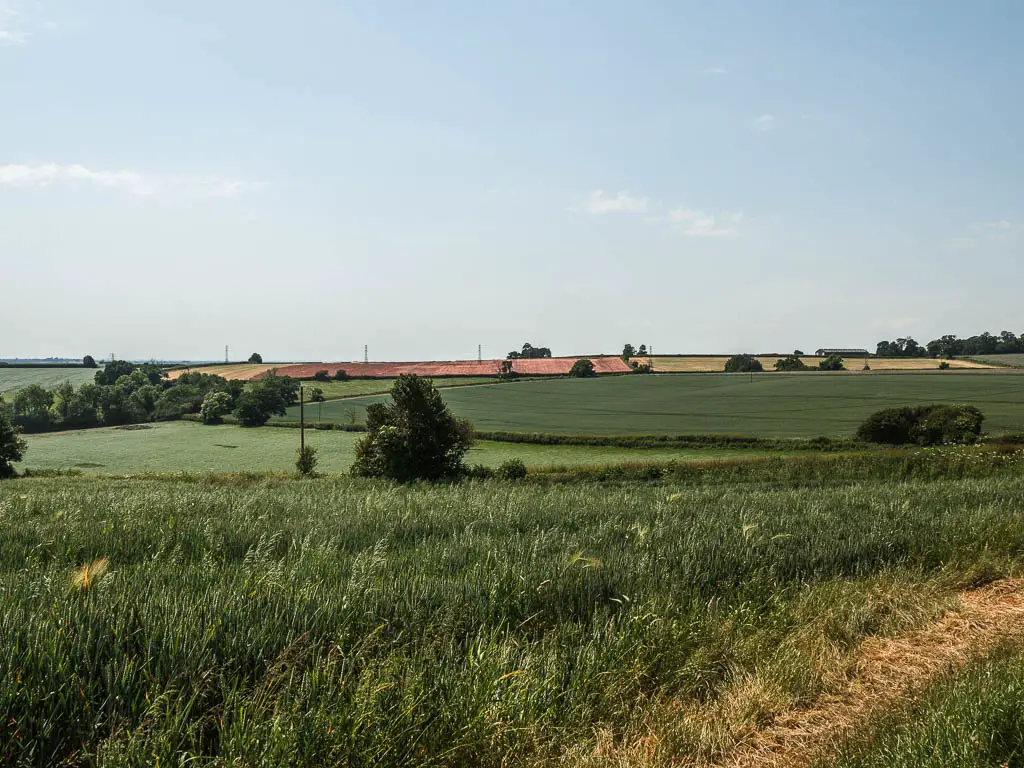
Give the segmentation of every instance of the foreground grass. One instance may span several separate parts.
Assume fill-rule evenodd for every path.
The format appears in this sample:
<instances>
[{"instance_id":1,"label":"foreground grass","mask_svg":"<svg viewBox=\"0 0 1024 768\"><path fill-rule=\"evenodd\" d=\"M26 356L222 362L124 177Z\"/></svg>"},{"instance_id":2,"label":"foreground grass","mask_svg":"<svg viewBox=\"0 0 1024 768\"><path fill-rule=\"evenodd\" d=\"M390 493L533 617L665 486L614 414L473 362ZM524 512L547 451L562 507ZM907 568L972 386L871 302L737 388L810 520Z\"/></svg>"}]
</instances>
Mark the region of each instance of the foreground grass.
<instances>
[{"instance_id":1,"label":"foreground grass","mask_svg":"<svg viewBox=\"0 0 1024 768\"><path fill-rule=\"evenodd\" d=\"M994 766L1018 766L1024 763L1024 658L1019 647L1008 647L1000 653L936 682L924 696L905 711L895 713L849 739L839 754L819 764L836 768L988 768Z\"/></svg>"},{"instance_id":2,"label":"foreground grass","mask_svg":"<svg viewBox=\"0 0 1024 768\"><path fill-rule=\"evenodd\" d=\"M652 764L695 755L713 759L765 719L820 693L848 674L854 648L865 635L896 633L927 621L949 605L952 587L1014 572L1024 543L1024 480L1016 475L984 479L900 483L868 482L816 490L721 486L690 488L645 485L538 487L497 484L410 488L343 480L250 482L33 479L0 484L0 712L0 762L16 765L151 765L210 759L241 765L415 765L602 764L613 753L639 754Z\"/></svg>"},{"instance_id":3,"label":"foreground grass","mask_svg":"<svg viewBox=\"0 0 1024 768\"><path fill-rule=\"evenodd\" d=\"M569 434L739 434L772 437L852 436L866 416L882 408L924 403L964 403L979 406L986 416L985 429L992 433L1024 431L1024 377L1012 372L996 373L937 372L933 373L879 373L839 375L766 373L754 376L711 374L600 377L592 380L567 379L444 390L444 398L456 414L472 421L477 430ZM364 422L366 405L386 398L375 396L324 404L322 420L343 424ZM297 408L292 408L285 420L298 420Z\"/></svg>"},{"instance_id":4,"label":"foreground grass","mask_svg":"<svg viewBox=\"0 0 1024 768\"><path fill-rule=\"evenodd\" d=\"M231 425L209 426L183 421L148 424L129 429L105 428L25 436L29 446L21 469L63 470L74 469L91 474L123 474L143 472L227 472L250 471L293 472L299 440L298 430L272 427L249 429ZM467 463L494 467L511 458L519 458L530 467L569 466L646 460L659 461L688 461L764 455L765 451L722 449L637 449L596 446L532 445L480 441L466 456ZM307 443L318 448L318 472L341 473L348 470L354 459L354 447L361 434L336 431L308 430Z\"/></svg>"}]
</instances>

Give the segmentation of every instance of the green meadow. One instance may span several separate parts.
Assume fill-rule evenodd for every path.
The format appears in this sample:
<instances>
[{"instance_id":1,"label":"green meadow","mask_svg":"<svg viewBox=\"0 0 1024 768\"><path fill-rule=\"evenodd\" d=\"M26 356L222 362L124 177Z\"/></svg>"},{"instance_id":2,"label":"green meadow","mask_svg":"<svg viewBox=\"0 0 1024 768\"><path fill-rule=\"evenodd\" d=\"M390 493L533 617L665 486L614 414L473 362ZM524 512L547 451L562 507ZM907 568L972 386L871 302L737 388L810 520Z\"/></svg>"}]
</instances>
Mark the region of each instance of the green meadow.
<instances>
[{"instance_id":1,"label":"green meadow","mask_svg":"<svg viewBox=\"0 0 1024 768\"><path fill-rule=\"evenodd\" d=\"M42 366L30 368L20 368L0 366L0 395L5 395L7 400L11 399L10 395L23 388L33 384L37 384L47 389L52 389L66 381L70 381L76 388L86 383L92 383L97 369L79 368L66 368L51 366Z\"/></svg>"},{"instance_id":2,"label":"green meadow","mask_svg":"<svg viewBox=\"0 0 1024 768\"><path fill-rule=\"evenodd\" d=\"M122 474L144 472L174 473L179 472L206 473L245 472L293 472L299 440L299 430L286 428L245 428L233 425L207 426L192 422L157 422L125 428L107 428L29 435L25 461L18 467L41 470L77 470L89 474ZM759 451L727 449L635 449L600 446L573 446L518 444L479 441L467 454L466 463L494 467L511 458L519 458L531 468L664 460L691 461L764 455ZM354 447L361 433L326 430L306 430L307 443L318 450L318 472L340 473L348 470L354 458Z\"/></svg>"},{"instance_id":3,"label":"green meadow","mask_svg":"<svg viewBox=\"0 0 1024 768\"><path fill-rule=\"evenodd\" d=\"M961 403L979 406L986 416L985 429L991 433L1024 431L1024 376L1011 373L913 373L789 374L767 373L756 375L699 374L610 376L593 379L565 379L497 384L447 390L442 394L454 413L471 421L478 430L570 434L740 434L773 437L850 436L868 415L881 408L924 403ZM311 418L339 424L363 423L367 404L387 399L384 395L324 404ZM298 420L297 407L279 420Z\"/></svg>"}]
</instances>

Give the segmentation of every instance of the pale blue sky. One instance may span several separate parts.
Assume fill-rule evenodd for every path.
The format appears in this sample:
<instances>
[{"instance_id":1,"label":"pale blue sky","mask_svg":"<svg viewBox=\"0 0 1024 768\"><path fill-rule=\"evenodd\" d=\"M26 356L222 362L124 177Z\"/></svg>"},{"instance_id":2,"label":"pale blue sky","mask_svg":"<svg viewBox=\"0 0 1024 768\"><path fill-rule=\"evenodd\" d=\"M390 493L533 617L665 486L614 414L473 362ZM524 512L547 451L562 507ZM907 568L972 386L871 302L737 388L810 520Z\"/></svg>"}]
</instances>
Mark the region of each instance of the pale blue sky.
<instances>
[{"instance_id":1,"label":"pale blue sky","mask_svg":"<svg viewBox=\"0 0 1024 768\"><path fill-rule=\"evenodd\" d=\"M218 358L227 342L236 357L258 349L269 359L358 360L365 342L375 359L475 358L478 342L494 358L527 341L561 354L615 352L626 342L652 344L657 352L765 351L872 345L881 338L1024 329L1020 297L1024 212L1024 5L1018 0L604 1L455 1L0 0L0 356L116 354L123 357Z\"/></svg>"}]
</instances>

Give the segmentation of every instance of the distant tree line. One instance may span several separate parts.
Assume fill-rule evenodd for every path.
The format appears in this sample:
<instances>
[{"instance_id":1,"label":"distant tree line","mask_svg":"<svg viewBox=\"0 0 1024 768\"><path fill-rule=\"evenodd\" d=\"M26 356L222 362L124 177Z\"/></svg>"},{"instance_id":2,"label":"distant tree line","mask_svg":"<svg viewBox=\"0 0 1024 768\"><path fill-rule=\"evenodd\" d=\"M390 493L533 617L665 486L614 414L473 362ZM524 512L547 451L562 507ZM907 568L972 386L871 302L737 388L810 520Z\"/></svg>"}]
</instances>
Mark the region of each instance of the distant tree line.
<instances>
[{"instance_id":1,"label":"distant tree line","mask_svg":"<svg viewBox=\"0 0 1024 768\"><path fill-rule=\"evenodd\" d=\"M1024 335L1019 337L1013 333L1005 330L998 335L994 335L988 332L965 338L959 338L954 335L945 335L922 346L911 337L899 338L893 341L881 341L877 344L876 355L880 357L930 357L935 358L986 355L1012 353L1024 353Z\"/></svg>"},{"instance_id":2,"label":"distant tree line","mask_svg":"<svg viewBox=\"0 0 1024 768\"><path fill-rule=\"evenodd\" d=\"M280 377L272 373L256 381L245 382L199 372L187 372L170 381L158 365L113 361L96 372L94 382L75 389L68 381L50 390L38 385L25 387L16 393L11 404L12 424L28 433L106 426L113 426L179 419L186 414L201 414L205 423L218 423L231 412L246 426L263 425L272 415L283 415L288 405L296 400L299 385L289 377Z\"/></svg>"},{"instance_id":3,"label":"distant tree line","mask_svg":"<svg viewBox=\"0 0 1024 768\"><path fill-rule=\"evenodd\" d=\"M549 347L534 347L529 343L525 343L520 351L513 351L507 354L507 359L511 360L520 359L531 359L552 358L552 353Z\"/></svg>"}]
</instances>

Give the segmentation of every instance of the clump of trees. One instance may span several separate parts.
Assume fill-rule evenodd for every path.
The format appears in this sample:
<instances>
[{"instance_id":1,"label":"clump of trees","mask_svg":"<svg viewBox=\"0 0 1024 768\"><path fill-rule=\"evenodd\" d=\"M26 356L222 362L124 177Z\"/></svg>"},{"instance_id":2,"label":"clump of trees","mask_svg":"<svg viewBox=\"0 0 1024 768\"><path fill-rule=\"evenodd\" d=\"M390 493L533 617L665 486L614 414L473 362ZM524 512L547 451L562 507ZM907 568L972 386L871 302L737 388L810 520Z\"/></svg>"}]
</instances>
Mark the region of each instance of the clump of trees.
<instances>
[{"instance_id":1,"label":"clump of trees","mask_svg":"<svg viewBox=\"0 0 1024 768\"><path fill-rule=\"evenodd\" d=\"M922 446L931 446L945 444L968 444L976 442L980 438L984 415L977 407L965 405L932 404L928 405L885 409L872 414L858 429L857 438L863 441L893 445L915 444Z\"/></svg>"},{"instance_id":2,"label":"clump of trees","mask_svg":"<svg viewBox=\"0 0 1024 768\"><path fill-rule=\"evenodd\" d=\"M997 354L1024 353L1024 335L1020 336L1005 330L997 335L987 332L961 339L955 335L947 334L922 345L910 337L896 339L895 341L880 341L876 348L876 355L882 357L922 357L945 358Z\"/></svg>"},{"instance_id":3,"label":"clump of trees","mask_svg":"<svg viewBox=\"0 0 1024 768\"><path fill-rule=\"evenodd\" d=\"M250 356L247 361L248 363L253 364L262 364L263 360L262 356L258 353L254 352Z\"/></svg>"},{"instance_id":4,"label":"clump of trees","mask_svg":"<svg viewBox=\"0 0 1024 768\"><path fill-rule=\"evenodd\" d=\"M268 374L258 379L247 382L235 401L234 415L242 426L251 427L262 426L274 415L285 415L288 406L297 400L299 384L288 376L277 376L276 371L270 371Z\"/></svg>"},{"instance_id":5,"label":"clump of trees","mask_svg":"<svg viewBox=\"0 0 1024 768\"><path fill-rule=\"evenodd\" d=\"M473 440L472 428L469 422L456 418L450 411L431 381L412 374L403 374L397 378L390 391L392 402L371 404L366 411L367 434L356 444L356 458L351 470L356 476L389 478L401 482L420 480L433 481L456 478L465 473L463 459Z\"/></svg>"},{"instance_id":6,"label":"clump of trees","mask_svg":"<svg viewBox=\"0 0 1024 768\"><path fill-rule=\"evenodd\" d=\"M749 354L739 354L731 357L727 360L724 369L725 372L730 373L763 372L763 365L758 359Z\"/></svg>"},{"instance_id":7,"label":"clump of trees","mask_svg":"<svg viewBox=\"0 0 1024 768\"><path fill-rule=\"evenodd\" d=\"M348 381L350 378L349 374L343 369L337 369L334 374L333 378L337 381Z\"/></svg>"},{"instance_id":8,"label":"clump of trees","mask_svg":"<svg viewBox=\"0 0 1024 768\"><path fill-rule=\"evenodd\" d=\"M546 347L534 347L529 343L525 343L520 352L512 351L507 355L507 359L513 360L518 359L533 359L552 358L552 351Z\"/></svg>"},{"instance_id":9,"label":"clump of trees","mask_svg":"<svg viewBox=\"0 0 1024 768\"><path fill-rule=\"evenodd\" d=\"M186 372L174 380L168 380L164 371L156 365L114 361L96 372L95 382L76 389L67 381L50 390L33 384L18 391L12 401L11 418L13 424L28 433L129 424L177 419L188 414L198 414L205 424L221 423L226 415L233 412L245 424L263 424L273 415L283 412L297 397L298 384L287 377L268 376L253 382L229 381L219 376L193 371Z\"/></svg>"},{"instance_id":10,"label":"clump of trees","mask_svg":"<svg viewBox=\"0 0 1024 768\"><path fill-rule=\"evenodd\" d=\"M843 358L836 355L830 355L819 362L818 369L824 371L846 371Z\"/></svg>"},{"instance_id":11,"label":"clump of trees","mask_svg":"<svg viewBox=\"0 0 1024 768\"><path fill-rule=\"evenodd\" d=\"M576 378L586 378L595 377L598 375L595 369L593 362L589 359L582 358L575 361L569 371L569 377Z\"/></svg>"},{"instance_id":12,"label":"clump of trees","mask_svg":"<svg viewBox=\"0 0 1024 768\"><path fill-rule=\"evenodd\" d=\"M323 382L328 382L330 379L329 373L327 369L322 369L315 372L312 378L316 381Z\"/></svg>"},{"instance_id":13,"label":"clump of trees","mask_svg":"<svg viewBox=\"0 0 1024 768\"><path fill-rule=\"evenodd\" d=\"M810 369L798 355L794 354L780 359L775 362L774 367L776 371L785 372L805 371Z\"/></svg>"},{"instance_id":14,"label":"clump of trees","mask_svg":"<svg viewBox=\"0 0 1024 768\"><path fill-rule=\"evenodd\" d=\"M83 367L88 368L98 368L97 364L93 356L87 354L83 358L82 363Z\"/></svg>"},{"instance_id":15,"label":"clump of trees","mask_svg":"<svg viewBox=\"0 0 1024 768\"><path fill-rule=\"evenodd\" d=\"M15 476L14 464L22 459L26 448L26 442L20 438L21 428L13 424L9 407L0 395L0 480Z\"/></svg>"},{"instance_id":16,"label":"clump of trees","mask_svg":"<svg viewBox=\"0 0 1024 768\"><path fill-rule=\"evenodd\" d=\"M637 356L648 356L647 344L641 344L638 349L631 344L627 343L624 346L621 356L623 359L628 361L629 358Z\"/></svg>"}]
</instances>

